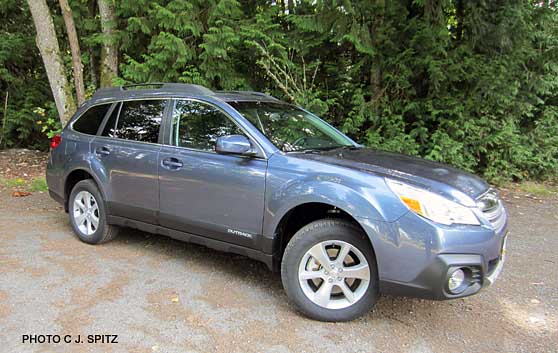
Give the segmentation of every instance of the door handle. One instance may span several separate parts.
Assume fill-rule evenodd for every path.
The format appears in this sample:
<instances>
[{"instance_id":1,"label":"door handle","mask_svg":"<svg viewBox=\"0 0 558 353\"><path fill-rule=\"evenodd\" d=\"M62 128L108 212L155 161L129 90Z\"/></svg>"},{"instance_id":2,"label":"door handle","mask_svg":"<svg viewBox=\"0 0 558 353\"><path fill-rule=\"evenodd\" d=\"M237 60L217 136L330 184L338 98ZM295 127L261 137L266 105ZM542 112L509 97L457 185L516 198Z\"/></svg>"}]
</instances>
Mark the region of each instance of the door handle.
<instances>
[{"instance_id":1,"label":"door handle","mask_svg":"<svg viewBox=\"0 0 558 353\"><path fill-rule=\"evenodd\" d=\"M161 165L167 169L173 170L177 170L183 167L183 163L181 161L176 158L170 157L172 158L167 158L163 159L162 163L163 164Z\"/></svg>"},{"instance_id":2,"label":"door handle","mask_svg":"<svg viewBox=\"0 0 558 353\"><path fill-rule=\"evenodd\" d=\"M103 147L98 147L96 150L96 154L101 155L109 155L111 152L110 148L106 146L101 146Z\"/></svg>"}]
</instances>

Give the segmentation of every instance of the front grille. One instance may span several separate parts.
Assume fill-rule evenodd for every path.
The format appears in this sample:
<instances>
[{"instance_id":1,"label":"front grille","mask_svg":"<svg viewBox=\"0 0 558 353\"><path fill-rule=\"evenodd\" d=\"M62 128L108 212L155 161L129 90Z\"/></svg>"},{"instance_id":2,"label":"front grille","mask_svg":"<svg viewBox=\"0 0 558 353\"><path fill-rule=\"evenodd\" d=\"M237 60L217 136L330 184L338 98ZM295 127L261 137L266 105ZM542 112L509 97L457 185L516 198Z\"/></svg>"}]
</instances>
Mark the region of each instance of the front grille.
<instances>
[{"instance_id":1,"label":"front grille","mask_svg":"<svg viewBox=\"0 0 558 353\"><path fill-rule=\"evenodd\" d=\"M481 269L477 267L471 267L471 282L473 283L477 283L481 285L482 285L482 276Z\"/></svg>"},{"instance_id":2,"label":"front grille","mask_svg":"<svg viewBox=\"0 0 558 353\"><path fill-rule=\"evenodd\" d=\"M501 200L498 197L496 190L490 188L487 192L480 196L477 200L477 204L479 208L492 225L496 232L500 232L505 225L507 216L506 212Z\"/></svg>"}]
</instances>

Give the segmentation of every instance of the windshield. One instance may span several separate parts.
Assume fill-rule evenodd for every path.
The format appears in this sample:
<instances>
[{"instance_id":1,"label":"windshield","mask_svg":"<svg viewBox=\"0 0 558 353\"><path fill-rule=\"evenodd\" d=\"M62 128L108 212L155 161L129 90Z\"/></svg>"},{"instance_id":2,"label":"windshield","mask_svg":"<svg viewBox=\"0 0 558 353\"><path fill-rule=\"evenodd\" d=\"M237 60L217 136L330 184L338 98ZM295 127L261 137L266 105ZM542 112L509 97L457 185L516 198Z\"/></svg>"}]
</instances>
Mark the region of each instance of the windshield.
<instances>
[{"instance_id":1,"label":"windshield","mask_svg":"<svg viewBox=\"0 0 558 353\"><path fill-rule=\"evenodd\" d=\"M227 102L232 106L246 118L276 146L284 152L289 152L309 150L325 150L348 146L354 146L354 143L344 135L334 129L318 117L293 106L283 103L244 101L239 102Z\"/></svg>"}]
</instances>

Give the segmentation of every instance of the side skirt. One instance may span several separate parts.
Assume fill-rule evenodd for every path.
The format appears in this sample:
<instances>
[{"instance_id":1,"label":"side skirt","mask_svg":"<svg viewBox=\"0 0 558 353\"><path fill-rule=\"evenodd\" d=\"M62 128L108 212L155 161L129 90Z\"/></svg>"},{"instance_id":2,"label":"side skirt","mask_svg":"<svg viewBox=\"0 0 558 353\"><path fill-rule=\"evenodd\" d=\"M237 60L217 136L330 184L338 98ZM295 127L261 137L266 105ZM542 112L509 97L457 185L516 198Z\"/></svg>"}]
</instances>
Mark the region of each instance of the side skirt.
<instances>
[{"instance_id":1,"label":"side skirt","mask_svg":"<svg viewBox=\"0 0 558 353\"><path fill-rule=\"evenodd\" d=\"M197 235L167 228L122 217L109 215L107 218L109 224L113 224L119 226L137 229L150 233L158 234L170 237L181 241L193 243L207 247L215 250L229 253L233 253L245 256L258 261L265 263L270 270L273 270L273 255L269 255L257 250L244 247L217 240L212 239Z\"/></svg>"}]
</instances>

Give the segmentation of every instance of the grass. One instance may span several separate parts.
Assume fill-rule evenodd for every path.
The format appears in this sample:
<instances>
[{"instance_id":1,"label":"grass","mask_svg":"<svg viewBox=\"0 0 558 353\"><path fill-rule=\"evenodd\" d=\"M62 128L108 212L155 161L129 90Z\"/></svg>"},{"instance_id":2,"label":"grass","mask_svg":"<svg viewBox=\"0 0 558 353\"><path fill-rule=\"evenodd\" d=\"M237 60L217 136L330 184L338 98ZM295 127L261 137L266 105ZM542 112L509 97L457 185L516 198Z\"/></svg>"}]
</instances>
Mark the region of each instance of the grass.
<instances>
[{"instance_id":1,"label":"grass","mask_svg":"<svg viewBox=\"0 0 558 353\"><path fill-rule=\"evenodd\" d=\"M1 185L8 188L14 188L24 186L26 183L24 179L20 178L17 178L13 179L0 179L0 185Z\"/></svg>"},{"instance_id":2,"label":"grass","mask_svg":"<svg viewBox=\"0 0 558 353\"><path fill-rule=\"evenodd\" d=\"M30 181L26 181L26 180L22 178L6 179L0 179L0 186L5 187L9 189L17 189L22 190L24 189L30 192L44 192L48 191L48 187L46 181L44 177L40 177L34 179Z\"/></svg>"},{"instance_id":3,"label":"grass","mask_svg":"<svg viewBox=\"0 0 558 353\"><path fill-rule=\"evenodd\" d=\"M541 183L526 181L517 185L519 190L536 196L540 196L545 197L554 196L558 195L558 186L549 184Z\"/></svg>"},{"instance_id":4,"label":"grass","mask_svg":"<svg viewBox=\"0 0 558 353\"><path fill-rule=\"evenodd\" d=\"M29 185L28 190L28 191L33 192L44 192L48 191L48 186L45 179L45 178L40 177L42 178L37 178L33 179Z\"/></svg>"}]
</instances>

